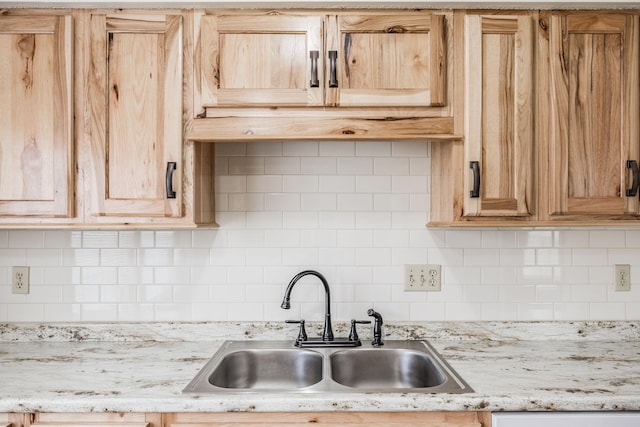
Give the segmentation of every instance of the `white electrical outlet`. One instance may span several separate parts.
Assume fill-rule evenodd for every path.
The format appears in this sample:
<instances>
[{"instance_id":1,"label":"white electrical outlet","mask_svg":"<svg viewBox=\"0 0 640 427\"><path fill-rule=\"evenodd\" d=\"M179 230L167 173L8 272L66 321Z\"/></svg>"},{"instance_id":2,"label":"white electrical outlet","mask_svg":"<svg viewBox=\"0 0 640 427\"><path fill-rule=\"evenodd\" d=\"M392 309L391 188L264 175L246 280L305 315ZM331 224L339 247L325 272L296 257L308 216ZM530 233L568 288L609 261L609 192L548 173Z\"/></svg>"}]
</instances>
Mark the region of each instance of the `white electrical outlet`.
<instances>
[{"instance_id":1,"label":"white electrical outlet","mask_svg":"<svg viewBox=\"0 0 640 427\"><path fill-rule=\"evenodd\" d=\"M12 269L12 294L29 294L29 267L23 266L14 266Z\"/></svg>"},{"instance_id":2,"label":"white electrical outlet","mask_svg":"<svg viewBox=\"0 0 640 427\"><path fill-rule=\"evenodd\" d=\"M630 291L630 265L626 265L616 264L614 268L614 287L615 291Z\"/></svg>"},{"instance_id":3,"label":"white electrical outlet","mask_svg":"<svg viewBox=\"0 0 640 427\"><path fill-rule=\"evenodd\" d=\"M405 265L404 290L407 291L441 291L441 265L409 264Z\"/></svg>"}]
</instances>

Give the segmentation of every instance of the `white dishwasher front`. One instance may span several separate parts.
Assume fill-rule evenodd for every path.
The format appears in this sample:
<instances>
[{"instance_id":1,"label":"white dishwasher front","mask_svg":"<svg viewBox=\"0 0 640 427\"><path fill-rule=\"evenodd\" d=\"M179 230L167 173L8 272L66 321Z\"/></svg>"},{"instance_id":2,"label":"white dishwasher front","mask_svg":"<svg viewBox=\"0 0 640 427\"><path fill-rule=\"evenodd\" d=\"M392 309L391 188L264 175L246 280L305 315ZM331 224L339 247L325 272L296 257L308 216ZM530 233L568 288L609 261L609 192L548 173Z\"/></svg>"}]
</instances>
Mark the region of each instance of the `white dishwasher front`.
<instances>
[{"instance_id":1,"label":"white dishwasher front","mask_svg":"<svg viewBox=\"0 0 640 427\"><path fill-rule=\"evenodd\" d=\"M538 427L542 426L547 427L640 427L640 412L505 412L505 413L492 413L492 427Z\"/></svg>"}]
</instances>

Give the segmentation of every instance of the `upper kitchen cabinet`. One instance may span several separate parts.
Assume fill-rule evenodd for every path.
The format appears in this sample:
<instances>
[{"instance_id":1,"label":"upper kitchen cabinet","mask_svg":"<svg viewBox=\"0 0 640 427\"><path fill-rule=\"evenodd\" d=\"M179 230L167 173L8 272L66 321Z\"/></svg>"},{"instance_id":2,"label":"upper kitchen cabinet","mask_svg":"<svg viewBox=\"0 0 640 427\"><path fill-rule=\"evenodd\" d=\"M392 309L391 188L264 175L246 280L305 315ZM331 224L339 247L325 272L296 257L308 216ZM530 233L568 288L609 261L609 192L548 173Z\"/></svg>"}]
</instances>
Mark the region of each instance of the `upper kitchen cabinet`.
<instances>
[{"instance_id":1,"label":"upper kitchen cabinet","mask_svg":"<svg viewBox=\"0 0 640 427\"><path fill-rule=\"evenodd\" d=\"M429 11L288 11L241 11L196 12L194 29L198 39L195 58L194 125L188 137L195 141L343 139L454 139L448 75L451 71L446 14Z\"/></svg>"},{"instance_id":2,"label":"upper kitchen cabinet","mask_svg":"<svg viewBox=\"0 0 640 427\"><path fill-rule=\"evenodd\" d=\"M183 68L182 45L183 19L182 15L156 14L140 15L91 13L88 22L89 43L86 73L88 118L87 140L85 145L89 151L88 164L83 173L89 175L88 183L91 187L86 223L93 221L92 217L182 217L183 125Z\"/></svg>"},{"instance_id":3,"label":"upper kitchen cabinet","mask_svg":"<svg viewBox=\"0 0 640 427\"><path fill-rule=\"evenodd\" d=\"M71 15L52 16L40 14L26 15L11 11L0 17L0 91L2 98L0 105L0 199L0 215L3 223L22 220L27 217L36 222L40 221L34 217L64 218L74 216L74 146L72 122L73 116L73 32Z\"/></svg>"},{"instance_id":4,"label":"upper kitchen cabinet","mask_svg":"<svg viewBox=\"0 0 640 427\"><path fill-rule=\"evenodd\" d=\"M441 106L446 103L446 60L444 16L430 13L379 15L355 14L328 16L326 20L327 33L325 63L325 79L327 89L326 104L330 106L365 107L400 106L420 107Z\"/></svg>"},{"instance_id":5,"label":"upper kitchen cabinet","mask_svg":"<svg viewBox=\"0 0 640 427\"><path fill-rule=\"evenodd\" d=\"M465 108L465 164L469 173L465 173L464 186L465 190L463 215L471 217L485 216L527 218L533 214L533 199L534 101L533 95L534 55L533 19L530 14L518 16L482 15L468 15L465 19L465 79L466 85Z\"/></svg>"},{"instance_id":6,"label":"upper kitchen cabinet","mask_svg":"<svg viewBox=\"0 0 640 427\"><path fill-rule=\"evenodd\" d=\"M430 13L343 14L339 15L303 14L270 11L259 15L248 12L232 15L218 14L200 16L200 100L202 108L226 106L354 106L363 107L398 106L442 106L445 102L446 58L444 16Z\"/></svg>"},{"instance_id":7,"label":"upper kitchen cabinet","mask_svg":"<svg viewBox=\"0 0 640 427\"><path fill-rule=\"evenodd\" d=\"M548 61L548 73L541 76L549 88L549 101L543 100L540 110L549 124L548 129L541 127L541 136L548 147L548 200L550 220L587 221L613 219L633 219L638 216L639 154L640 147L639 132L639 65L640 57L638 16L632 13L582 12L544 14L541 23L545 31L541 50L549 54L542 57Z\"/></svg>"},{"instance_id":8,"label":"upper kitchen cabinet","mask_svg":"<svg viewBox=\"0 0 640 427\"><path fill-rule=\"evenodd\" d=\"M431 225L486 225L521 224L535 219L536 209L534 173L535 157L534 89L535 85L535 12L501 12L471 13L456 11L454 21L454 45L465 48L456 50L454 61L456 69L455 77L454 112L456 131L464 134L465 141L432 145L432 174Z\"/></svg>"},{"instance_id":9,"label":"upper kitchen cabinet","mask_svg":"<svg viewBox=\"0 0 640 427\"><path fill-rule=\"evenodd\" d=\"M324 68L323 41L323 24L321 16L267 14L263 15L205 15L200 17L200 51L199 88L201 108L225 106L317 106L323 104Z\"/></svg>"}]
</instances>

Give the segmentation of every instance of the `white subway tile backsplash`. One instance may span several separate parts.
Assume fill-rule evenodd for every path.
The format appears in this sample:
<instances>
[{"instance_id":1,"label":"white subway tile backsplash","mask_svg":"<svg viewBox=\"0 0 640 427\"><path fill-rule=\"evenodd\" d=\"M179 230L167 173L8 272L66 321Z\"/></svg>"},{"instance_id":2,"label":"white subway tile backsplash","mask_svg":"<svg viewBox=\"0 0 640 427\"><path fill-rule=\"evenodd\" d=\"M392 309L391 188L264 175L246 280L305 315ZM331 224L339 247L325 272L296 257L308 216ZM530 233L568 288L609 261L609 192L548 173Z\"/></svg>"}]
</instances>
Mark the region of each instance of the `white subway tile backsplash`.
<instances>
[{"instance_id":1,"label":"white subway tile backsplash","mask_svg":"<svg viewBox=\"0 0 640 427\"><path fill-rule=\"evenodd\" d=\"M374 162L373 158L369 157L341 157L337 159L337 173L341 175L372 175L374 168Z\"/></svg>"},{"instance_id":2,"label":"white subway tile backsplash","mask_svg":"<svg viewBox=\"0 0 640 427\"><path fill-rule=\"evenodd\" d=\"M44 304L43 318L37 321L54 322L72 322L81 321L81 304ZM137 304L135 304L137 310L139 309ZM12 321L16 321L13 318Z\"/></svg>"},{"instance_id":3,"label":"white subway tile backsplash","mask_svg":"<svg viewBox=\"0 0 640 427\"><path fill-rule=\"evenodd\" d=\"M619 230L591 230L589 233L589 246L593 248L624 248L626 245L626 235L625 231Z\"/></svg>"},{"instance_id":4,"label":"white subway tile backsplash","mask_svg":"<svg viewBox=\"0 0 640 427\"><path fill-rule=\"evenodd\" d=\"M277 175L261 175L259 176L247 176L246 183L246 191L251 193L252 192L283 192L283 176Z\"/></svg>"},{"instance_id":5,"label":"white subway tile backsplash","mask_svg":"<svg viewBox=\"0 0 640 427\"><path fill-rule=\"evenodd\" d=\"M0 249L0 266L26 265L26 249Z\"/></svg>"},{"instance_id":6,"label":"white subway tile backsplash","mask_svg":"<svg viewBox=\"0 0 640 427\"><path fill-rule=\"evenodd\" d=\"M430 147L428 143L420 141L393 141L392 144L392 157L428 157L430 154Z\"/></svg>"},{"instance_id":7,"label":"white subway tile backsplash","mask_svg":"<svg viewBox=\"0 0 640 427\"><path fill-rule=\"evenodd\" d=\"M325 176L319 176L319 191L325 193L353 193L355 190L355 176L335 175L329 175Z\"/></svg>"},{"instance_id":8,"label":"white subway tile backsplash","mask_svg":"<svg viewBox=\"0 0 640 427\"><path fill-rule=\"evenodd\" d=\"M517 232L517 243L519 248L536 248L553 247L553 232L548 230L527 230Z\"/></svg>"},{"instance_id":9,"label":"white subway tile backsplash","mask_svg":"<svg viewBox=\"0 0 640 427\"><path fill-rule=\"evenodd\" d=\"M384 193L390 193L392 190L392 180L390 176L356 176L355 181L356 185L355 190L360 193L373 193L377 194Z\"/></svg>"},{"instance_id":10,"label":"white subway tile backsplash","mask_svg":"<svg viewBox=\"0 0 640 427\"><path fill-rule=\"evenodd\" d=\"M548 319L553 319L554 308L552 303L519 303L517 307L518 311L518 316L520 320L527 321L540 321Z\"/></svg>"},{"instance_id":11,"label":"white subway tile backsplash","mask_svg":"<svg viewBox=\"0 0 640 427\"><path fill-rule=\"evenodd\" d=\"M246 145L246 152L248 156L263 156L267 158L271 156L277 156L279 157L283 155L283 142L275 142L267 144L260 142L247 142Z\"/></svg>"},{"instance_id":12,"label":"white subway tile backsplash","mask_svg":"<svg viewBox=\"0 0 640 427\"><path fill-rule=\"evenodd\" d=\"M301 162L299 157L266 157L264 167L264 173L268 175L299 175L301 171Z\"/></svg>"},{"instance_id":13,"label":"white subway tile backsplash","mask_svg":"<svg viewBox=\"0 0 640 427\"><path fill-rule=\"evenodd\" d=\"M340 211L361 211L368 212L372 210L374 206L374 202L373 195L369 194L347 193L337 194L336 203L337 201L336 209Z\"/></svg>"},{"instance_id":14,"label":"white subway tile backsplash","mask_svg":"<svg viewBox=\"0 0 640 427\"><path fill-rule=\"evenodd\" d=\"M215 147L216 153L216 160L225 159L229 157L242 156L247 156L247 143L229 142L218 142Z\"/></svg>"},{"instance_id":15,"label":"white subway tile backsplash","mask_svg":"<svg viewBox=\"0 0 640 427\"><path fill-rule=\"evenodd\" d=\"M318 156L319 152L319 143L315 141L288 141L282 143L282 152L283 156Z\"/></svg>"},{"instance_id":16,"label":"white subway tile backsplash","mask_svg":"<svg viewBox=\"0 0 640 427\"><path fill-rule=\"evenodd\" d=\"M383 175L400 175L405 176L409 175L410 171L410 164L409 157L378 157L374 159L374 174L382 176Z\"/></svg>"},{"instance_id":17,"label":"white subway tile backsplash","mask_svg":"<svg viewBox=\"0 0 640 427\"><path fill-rule=\"evenodd\" d=\"M352 141L321 141L319 144L319 156L326 156L347 157L355 155L355 148L356 144Z\"/></svg>"},{"instance_id":18,"label":"white subway tile backsplash","mask_svg":"<svg viewBox=\"0 0 640 427\"><path fill-rule=\"evenodd\" d=\"M482 248L506 249L513 248L517 247L517 232L510 230L482 230Z\"/></svg>"},{"instance_id":19,"label":"white subway tile backsplash","mask_svg":"<svg viewBox=\"0 0 640 427\"><path fill-rule=\"evenodd\" d=\"M590 316L591 320L625 320L626 314L626 308L624 303L620 302L595 302L590 304Z\"/></svg>"},{"instance_id":20,"label":"white subway tile backsplash","mask_svg":"<svg viewBox=\"0 0 640 427\"><path fill-rule=\"evenodd\" d=\"M333 211L337 210L337 199L338 195L334 193L313 193L309 194L301 194L301 211L308 212L329 211Z\"/></svg>"},{"instance_id":21,"label":"white subway tile backsplash","mask_svg":"<svg viewBox=\"0 0 640 427\"><path fill-rule=\"evenodd\" d=\"M408 194L375 194L373 197L373 210L377 212L380 211L405 212L410 210L410 199Z\"/></svg>"},{"instance_id":22,"label":"white subway tile backsplash","mask_svg":"<svg viewBox=\"0 0 640 427\"><path fill-rule=\"evenodd\" d=\"M337 174L337 157L303 157L301 160L301 176L310 175L317 177L318 175ZM303 191L312 191L312 189L306 189ZM295 179L299 177L291 177Z\"/></svg>"},{"instance_id":23,"label":"white subway tile backsplash","mask_svg":"<svg viewBox=\"0 0 640 427\"><path fill-rule=\"evenodd\" d=\"M265 208L265 193L230 193L227 197L227 209L231 211L243 212L252 211L263 211Z\"/></svg>"},{"instance_id":24,"label":"white subway tile backsplash","mask_svg":"<svg viewBox=\"0 0 640 427\"><path fill-rule=\"evenodd\" d=\"M16 304L8 304L7 309L7 318L15 322L37 322L42 320L44 316L44 305L40 303L20 303Z\"/></svg>"},{"instance_id":25,"label":"white subway tile backsplash","mask_svg":"<svg viewBox=\"0 0 640 427\"><path fill-rule=\"evenodd\" d=\"M563 321L577 321L589 318L589 303L554 303L554 320Z\"/></svg>"},{"instance_id":26,"label":"white subway tile backsplash","mask_svg":"<svg viewBox=\"0 0 640 427\"><path fill-rule=\"evenodd\" d=\"M295 176L283 176L283 192L304 193L314 193L319 191L319 179L317 175L299 175Z\"/></svg>"},{"instance_id":27,"label":"white subway tile backsplash","mask_svg":"<svg viewBox=\"0 0 640 427\"><path fill-rule=\"evenodd\" d=\"M9 234L8 243L7 248L44 248L44 231L19 230L15 230Z\"/></svg>"},{"instance_id":28,"label":"white subway tile backsplash","mask_svg":"<svg viewBox=\"0 0 640 427\"><path fill-rule=\"evenodd\" d=\"M516 304L504 303L490 302L492 303L482 303L481 308L481 320L488 321L507 321L515 319L518 319L518 308Z\"/></svg>"},{"instance_id":29,"label":"white subway tile backsplash","mask_svg":"<svg viewBox=\"0 0 640 427\"><path fill-rule=\"evenodd\" d=\"M67 321L277 321L299 317L309 320L313 332L322 325L324 293L317 278L304 278L292 293L292 310L281 310L280 303L286 284L302 269L318 269L331 283L333 316L337 323L364 317L371 306L382 313L387 321L532 320L640 320L640 232L637 228L461 229L427 229L430 199L430 143L417 142L290 141L262 143L216 143L216 219L221 228L204 230L0 230L0 321L62 322ZM404 264L442 264L442 291L426 293L403 291ZM10 269L17 264L31 266L31 294L13 295L10 286ZM613 291L613 264L631 264L631 292Z\"/></svg>"},{"instance_id":30,"label":"white subway tile backsplash","mask_svg":"<svg viewBox=\"0 0 640 427\"><path fill-rule=\"evenodd\" d=\"M266 167L265 166L265 159L261 157L230 157L228 160L227 169L227 173L231 175L261 175L265 174Z\"/></svg>"},{"instance_id":31,"label":"white subway tile backsplash","mask_svg":"<svg viewBox=\"0 0 640 427\"><path fill-rule=\"evenodd\" d=\"M389 157L391 154L391 142L369 141L361 141L356 144L356 156L370 156Z\"/></svg>"}]
</instances>

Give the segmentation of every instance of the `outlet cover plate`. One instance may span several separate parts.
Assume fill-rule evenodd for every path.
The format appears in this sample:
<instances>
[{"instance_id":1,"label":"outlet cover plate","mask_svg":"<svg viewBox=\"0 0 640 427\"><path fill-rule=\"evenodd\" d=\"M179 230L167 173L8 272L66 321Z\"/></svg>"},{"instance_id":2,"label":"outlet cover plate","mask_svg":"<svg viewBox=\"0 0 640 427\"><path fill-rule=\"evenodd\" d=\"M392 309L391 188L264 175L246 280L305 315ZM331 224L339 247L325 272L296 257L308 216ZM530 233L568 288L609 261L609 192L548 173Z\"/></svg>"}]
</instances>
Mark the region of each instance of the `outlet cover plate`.
<instances>
[{"instance_id":1,"label":"outlet cover plate","mask_svg":"<svg viewBox=\"0 0 640 427\"><path fill-rule=\"evenodd\" d=\"M25 266L13 266L12 269L12 294L29 294L29 267Z\"/></svg>"},{"instance_id":2,"label":"outlet cover plate","mask_svg":"<svg viewBox=\"0 0 640 427\"><path fill-rule=\"evenodd\" d=\"M616 292L625 291L630 291L630 265L626 264L616 264L614 268L614 288Z\"/></svg>"},{"instance_id":3,"label":"outlet cover plate","mask_svg":"<svg viewBox=\"0 0 640 427\"><path fill-rule=\"evenodd\" d=\"M441 291L441 265L429 264L405 264L404 287L404 291Z\"/></svg>"}]
</instances>

